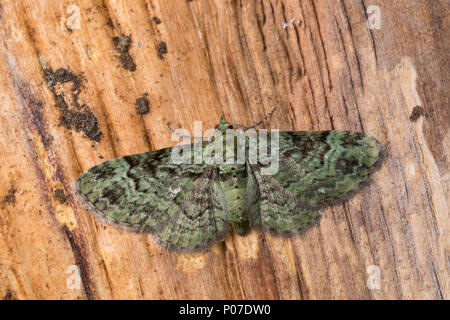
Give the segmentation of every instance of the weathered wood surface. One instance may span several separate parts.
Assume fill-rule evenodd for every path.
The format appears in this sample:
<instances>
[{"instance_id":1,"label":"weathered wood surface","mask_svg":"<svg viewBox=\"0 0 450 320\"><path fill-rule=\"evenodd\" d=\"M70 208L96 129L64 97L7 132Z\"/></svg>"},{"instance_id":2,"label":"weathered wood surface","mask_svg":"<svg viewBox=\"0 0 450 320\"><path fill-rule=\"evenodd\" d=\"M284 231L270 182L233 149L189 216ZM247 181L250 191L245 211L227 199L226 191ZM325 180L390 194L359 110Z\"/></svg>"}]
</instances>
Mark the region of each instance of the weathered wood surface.
<instances>
[{"instance_id":1,"label":"weathered wood surface","mask_svg":"<svg viewBox=\"0 0 450 320\"><path fill-rule=\"evenodd\" d=\"M449 1L375 1L381 10L381 29L369 29L366 24L369 0L236 1L179 0L1 1L0 6L0 184L0 297L24 299L121 298L139 299L206 298L311 299L325 298L342 299L449 299L448 261L449 127ZM327 210L319 223L297 238L285 239L254 232L243 238L233 234L206 253L181 254L161 250L150 236L121 231L95 220L75 199L70 186L83 171L107 159L174 145L165 123L192 129L194 119L203 121L205 127L214 127L222 111L230 121L249 125L266 114L274 104L279 107L265 127L283 130L313 130L340 129L362 131L378 138L387 146L387 158L370 186L351 199ZM51 69L67 68L83 78L80 100L97 116L102 136L100 143L87 139L84 134L59 125L60 110L55 107L55 98L47 86L39 57ZM130 53L137 66L135 73L122 68L111 37L130 34L133 41ZM148 115L138 116L134 101L146 91L152 107ZM373 272L372 265L380 267L380 289L368 289L366 281ZM82 283L79 289L70 286L71 265L80 266ZM68 30L66 20L76 18L75 4L81 12L80 29ZM426 112L414 122L408 118L417 104ZM163 40L169 52L159 59L156 47ZM62 189L67 198L58 200L56 189ZM158 25L152 19L155 15L162 21Z\"/></svg>"}]
</instances>

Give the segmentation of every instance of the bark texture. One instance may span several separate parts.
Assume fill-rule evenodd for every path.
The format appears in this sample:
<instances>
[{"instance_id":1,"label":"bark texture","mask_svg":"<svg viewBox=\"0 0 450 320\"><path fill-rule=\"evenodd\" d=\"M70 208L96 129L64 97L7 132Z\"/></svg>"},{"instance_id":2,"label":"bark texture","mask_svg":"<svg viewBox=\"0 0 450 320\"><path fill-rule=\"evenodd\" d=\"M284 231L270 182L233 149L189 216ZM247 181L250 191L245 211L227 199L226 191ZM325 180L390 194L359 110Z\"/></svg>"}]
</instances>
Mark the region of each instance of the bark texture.
<instances>
[{"instance_id":1,"label":"bark texture","mask_svg":"<svg viewBox=\"0 0 450 320\"><path fill-rule=\"evenodd\" d=\"M449 2L444 0L427 1L307 0L192 0L142 0L0 1L0 274L0 298L13 299L119 299L240 299L449 299L448 213L450 137L449 128ZM371 134L387 146L387 159L373 177L373 183L345 203L327 209L319 223L300 236L286 239L254 231L244 238L233 234L206 253L184 254L162 250L150 236L121 231L95 220L74 197L71 184L83 171L107 159L175 145L165 123L193 130L193 120L201 120L205 128L213 128L223 112L229 121L249 125L264 116L274 104L278 108L265 127L283 130L353 130ZM79 90L74 90L75 80L57 83L51 91L41 65L53 71L64 68L82 82ZM148 100L148 112L139 112L136 100L143 97ZM367 27L377 27L377 11L373 4L380 8L380 29ZM80 269L80 282L78 287L76 266ZM95 123L102 136L96 137Z\"/></svg>"}]
</instances>

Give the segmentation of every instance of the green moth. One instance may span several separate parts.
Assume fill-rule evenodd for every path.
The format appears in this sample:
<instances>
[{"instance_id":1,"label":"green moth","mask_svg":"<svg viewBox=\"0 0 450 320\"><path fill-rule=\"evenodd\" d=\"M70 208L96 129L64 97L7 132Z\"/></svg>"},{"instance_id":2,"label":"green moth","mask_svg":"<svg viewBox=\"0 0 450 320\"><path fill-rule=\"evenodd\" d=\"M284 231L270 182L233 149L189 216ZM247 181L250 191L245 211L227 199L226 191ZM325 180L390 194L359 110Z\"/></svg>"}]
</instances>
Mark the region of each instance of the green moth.
<instances>
[{"instance_id":1,"label":"green moth","mask_svg":"<svg viewBox=\"0 0 450 320\"><path fill-rule=\"evenodd\" d=\"M234 127L221 116L220 122L216 129L215 141L205 143L195 143L183 147L183 163L173 162L174 147L109 160L92 168L79 177L76 183L76 192L85 207L95 216L103 221L124 229L137 232L151 232L163 248L184 251L192 251L206 249L227 235L231 228L239 235L244 235L252 227L288 235L301 231L318 217L321 209L343 199L366 179L380 161L383 147L373 138L361 133L341 131L297 132L280 132L275 136L260 135L255 131L249 134L226 135ZM254 157L255 146L267 146L267 154L275 154L278 162L276 170L268 174L263 172L272 164ZM211 157L198 160L197 154L212 155L214 159L235 161L211 161ZM239 141L243 142L244 156L238 157ZM217 150L225 150L219 155Z\"/></svg>"}]
</instances>

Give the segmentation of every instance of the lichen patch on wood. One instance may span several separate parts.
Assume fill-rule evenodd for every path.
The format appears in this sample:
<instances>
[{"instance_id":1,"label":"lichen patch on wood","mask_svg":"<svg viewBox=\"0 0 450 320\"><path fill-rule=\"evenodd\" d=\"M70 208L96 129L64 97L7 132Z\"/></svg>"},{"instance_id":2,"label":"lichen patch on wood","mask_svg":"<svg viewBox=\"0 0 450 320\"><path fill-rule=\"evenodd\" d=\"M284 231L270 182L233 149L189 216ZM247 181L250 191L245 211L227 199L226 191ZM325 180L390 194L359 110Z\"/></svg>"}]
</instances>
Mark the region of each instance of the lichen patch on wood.
<instances>
[{"instance_id":1,"label":"lichen patch on wood","mask_svg":"<svg viewBox=\"0 0 450 320\"><path fill-rule=\"evenodd\" d=\"M16 201L16 193L17 191L13 185L8 191L8 193L4 196L3 201L5 203L14 204Z\"/></svg>"},{"instance_id":2,"label":"lichen patch on wood","mask_svg":"<svg viewBox=\"0 0 450 320\"><path fill-rule=\"evenodd\" d=\"M118 51L120 54L120 62L123 68L130 71L134 72L135 71L137 66L136 65L134 61L132 56L130 55L129 50L132 42L131 37L123 34L119 37L113 37L113 39L114 49Z\"/></svg>"},{"instance_id":3,"label":"lichen patch on wood","mask_svg":"<svg viewBox=\"0 0 450 320\"><path fill-rule=\"evenodd\" d=\"M137 112L141 115L148 114L150 110L149 103L149 101L147 97L149 95L146 93L144 93L140 98L136 99Z\"/></svg>"},{"instance_id":4,"label":"lichen patch on wood","mask_svg":"<svg viewBox=\"0 0 450 320\"><path fill-rule=\"evenodd\" d=\"M168 52L167 46L166 42L161 41L157 46L158 57L161 59L163 59L165 54L169 53Z\"/></svg>"},{"instance_id":5,"label":"lichen patch on wood","mask_svg":"<svg viewBox=\"0 0 450 320\"><path fill-rule=\"evenodd\" d=\"M96 117L86 104L80 104L79 99L82 81L80 77L69 71L67 69L61 68L55 71L51 69L45 68L44 70L47 83L54 96L56 104L55 105L60 111L59 123L68 130L74 130L78 132L82 131L90 139L99 142L102 134L99 130L98 125L98 121ZM71 88L65 88L64 83L72 83ZM57 85L61 83L61 87Z\"/></svg>"},{"instance_id":6,"label":"lichen patch on wood","mask_svg":"<svg viewBox=\"0 0 450 320\"><path fill-rule=\"evenodd\" d=\"M415 122L422 116L425 116L425 112L423 108L422 107L417 105L417 106L414 107L411 114L409 118L410 121Z\"/></svg>"},{"instance_id":7,"label":"lichen patch on wood","mask_svg":"<svg viewBox=\"0 0 450 320\"><path fill-rule=\"evenodd\" d=\"M65 203L67 199L66 195L65 194L63 189L59 188L54 190L54 195L57 200L61 203Z\"/></svg>"}]
</instances>

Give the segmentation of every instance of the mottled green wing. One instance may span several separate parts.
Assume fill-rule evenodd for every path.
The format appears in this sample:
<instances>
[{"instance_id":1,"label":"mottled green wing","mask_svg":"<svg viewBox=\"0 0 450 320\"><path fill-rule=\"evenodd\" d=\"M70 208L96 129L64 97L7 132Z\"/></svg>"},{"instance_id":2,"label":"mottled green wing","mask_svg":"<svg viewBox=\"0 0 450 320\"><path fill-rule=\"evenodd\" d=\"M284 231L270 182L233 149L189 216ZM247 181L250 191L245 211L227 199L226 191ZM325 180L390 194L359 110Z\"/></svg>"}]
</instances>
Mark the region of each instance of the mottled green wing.
<instances>
[{"instance_id":1,"label":"mottled green wing","mask_svg":"<svg viewBox=\"0 0 450 320\"><path fill-rule=\"evenodd\" d=\"M301 230L318 216L320 209L341 200L358 187L373 171L380 159L381 145L374 139L361 133L340 131L324 131L320 132L279 132L279 169L274 175L263 175L261 169L269 165L254 164L250 165L259 189L259 214L253 214L252 225L263 227L279 233L291 233ZM268 147L268 155L272 150L269 138ZM253 207L253 212L257 210Z\"/></svg>"},{"instance_id":2,"label":"mottled green wing","mask_svg":"<svg viewBox=\"0 0 450 320\"><path fill-rule=\"evenodd\" d=\"M155 151L113 159L92 168L81 176L76 183L76 191L88 210L101 220L127 230L142 232L151 232L164 248L189 251L206 248L224 237L230 228L224 219L223 196L218 185L217 168L203 164L174 164L171 160L171 148Z\"/></svg>"}]
</instances>

